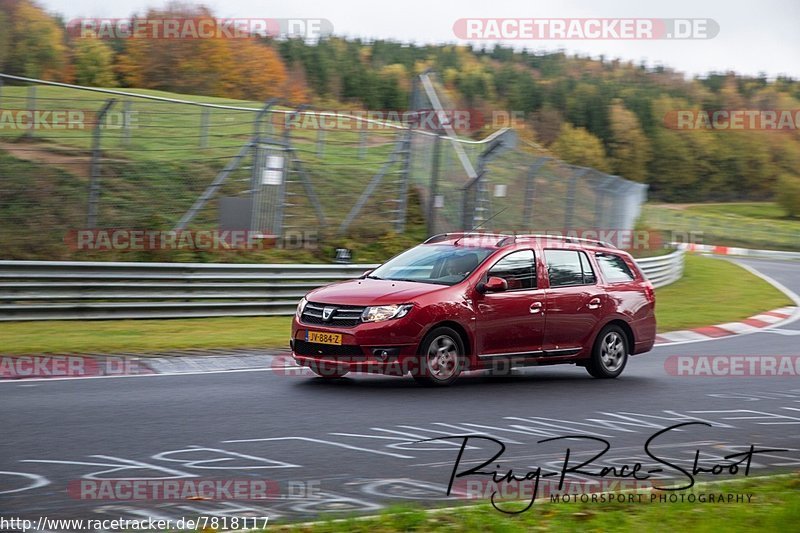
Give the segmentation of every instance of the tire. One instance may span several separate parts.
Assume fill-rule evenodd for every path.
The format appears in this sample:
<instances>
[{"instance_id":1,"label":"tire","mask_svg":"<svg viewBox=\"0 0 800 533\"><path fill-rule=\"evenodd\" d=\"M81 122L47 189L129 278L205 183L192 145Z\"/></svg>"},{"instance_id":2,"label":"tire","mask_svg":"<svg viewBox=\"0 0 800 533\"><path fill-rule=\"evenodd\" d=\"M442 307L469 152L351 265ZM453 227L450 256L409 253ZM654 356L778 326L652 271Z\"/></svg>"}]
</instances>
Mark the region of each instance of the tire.
<instances>
[{"instance_id":1,"label":"tire","mask_svg":"<svg viewBox=\"0 0 800 533\"><path fill-rule=\"evenodd\" d=\"M412 373L414 380L425 386L447 386L451 384L457 379L464 368L465 360L465 351L463 341L456 331L447 327L437 327L427 334L421 343L419 349L419 355L417 367Z\"/></svg>"},{"instance_id":2,"label":"tire","mask_svg":"<svg viewBox=\"0 0 800 533\"><path fill-rule=\"evenodd\" d=\"M608 325L599 333L593 347L592 356L585 367L591 376L601 379L612 379L618 377L626 366L629 355L629 349L627 336L619 326L613 325Z\"/></svg>"},{"instance_id":3,"label":"tire","mask_svg":"<svg viewBox=\"0 0 800 533\"><path fill-rule=\"evenodd\" d=\"M309 367L312 372L318 376L327 379L335 379L343 377L349 373L350 370L328 364L312 363Z\"/></svg>"}]
</instances>

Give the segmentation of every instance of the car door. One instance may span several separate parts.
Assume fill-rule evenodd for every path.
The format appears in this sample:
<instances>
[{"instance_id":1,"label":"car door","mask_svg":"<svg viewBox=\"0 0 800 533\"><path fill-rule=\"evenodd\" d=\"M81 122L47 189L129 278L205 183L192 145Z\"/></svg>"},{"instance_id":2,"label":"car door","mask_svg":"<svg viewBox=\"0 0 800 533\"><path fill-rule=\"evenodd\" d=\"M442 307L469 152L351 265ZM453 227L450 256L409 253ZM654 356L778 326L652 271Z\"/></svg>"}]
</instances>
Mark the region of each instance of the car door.
<instances>
[{"instance_id":1,"label":"car door","mask_svg":"<svg viewBox=\"0 0 800 533\"><path fill-rule=\"evenodd\" d=\"M535 356L540 355L544 332L544 319L545 291L538 287L535 255L533 250L527 249L512 252L499 259L487 272L486 279L491 276L503 278L508 284L508 290L499 292L476 293L478 355L483 358L494 358L507 355L516 357Z\"/></svg>"},{"instance_id":2,"label":"car door","mask_svg":"<svg viewBox=\"0 0 800 533\"><path fill-rule=\"evenodd\" d=\"M573 249L544 249L543 253L550 287L546 291L546 308L547 322L543 345L546 355L574 355L584 346L591 346L593 341L591 337L604 312L607 303L605 292L597 282L597 277L586 251Z\"/></svg>"}]
</instances>

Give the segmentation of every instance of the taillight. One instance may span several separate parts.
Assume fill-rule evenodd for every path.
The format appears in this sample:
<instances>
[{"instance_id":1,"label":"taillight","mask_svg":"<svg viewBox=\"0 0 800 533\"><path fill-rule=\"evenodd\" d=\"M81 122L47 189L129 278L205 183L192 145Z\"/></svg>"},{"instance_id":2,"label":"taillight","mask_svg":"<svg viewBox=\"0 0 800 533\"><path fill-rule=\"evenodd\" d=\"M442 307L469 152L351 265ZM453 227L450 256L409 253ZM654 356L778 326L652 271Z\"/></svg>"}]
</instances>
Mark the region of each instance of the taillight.
<instances>
[{"instance_id":1,"label":"taillight","mask_svg":"<svg viewBox=\"0 0 800 533\"><path fill-rule=\"evenodd\" d=\"M652 283L648 280L646 280L644 284L646 296L648 301L654 303L655 301L655 289Z\"/></svg>"}]
</instances>

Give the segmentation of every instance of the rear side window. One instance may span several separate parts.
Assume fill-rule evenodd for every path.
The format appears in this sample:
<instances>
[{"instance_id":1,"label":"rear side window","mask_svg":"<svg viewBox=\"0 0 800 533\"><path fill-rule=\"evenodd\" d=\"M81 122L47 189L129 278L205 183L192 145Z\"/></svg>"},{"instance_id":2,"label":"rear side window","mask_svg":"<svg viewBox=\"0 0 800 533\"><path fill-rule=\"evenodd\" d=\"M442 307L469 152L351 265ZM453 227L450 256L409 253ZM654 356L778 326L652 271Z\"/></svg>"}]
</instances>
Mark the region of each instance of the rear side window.
<instances>
[{"instance_id":1,"label":"rear side window","mask_svg":"<svg viewBox=\"0 0 800 533\"><path fill-rule=\"evenodd\" d=\"M585 253L572 250L560 250L550 249L544 251L546 261L548 268L548 274L551 287L558 287L573 286L593 284L597 281L588 258Z\"/></svg>"},{"instance_id":2,"label":"rear side window","mask_svg":"<svg viewBox=\"0 0 800 533\"><path fill-rule=\"evenodd\" d=\"M596 257L598 264L606 279L611 283L632 281L636 278L627 264L622 257L611 254L597 254Z\"/></svg>"},{"instance_id":3,"label":"rear side window","mask_svg":"<svg viewBox=\"0 0 800 533\"><path fill-rule=\"evenodd\" d=\"M534 254L532 250L521 250L510 254L499 260L489 271L489 276L499 277L505 279L508 285L508 290L535 289L537 285L536 280L536 273L534 259Z\"/></svg>"}]
</instances>

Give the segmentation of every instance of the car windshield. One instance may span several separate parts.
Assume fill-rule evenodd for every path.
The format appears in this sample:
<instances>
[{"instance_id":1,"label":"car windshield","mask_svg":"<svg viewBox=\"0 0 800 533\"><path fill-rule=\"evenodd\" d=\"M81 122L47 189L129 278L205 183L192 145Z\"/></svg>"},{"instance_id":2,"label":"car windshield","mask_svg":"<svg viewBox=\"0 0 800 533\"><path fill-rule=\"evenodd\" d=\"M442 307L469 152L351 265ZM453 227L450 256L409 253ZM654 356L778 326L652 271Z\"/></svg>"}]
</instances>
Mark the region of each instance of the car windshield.
<instances>
[{"instance_id":1,"label":"car windshield","mask_svg":"<svg viewBox=\"0 0 800 533\"><path fill-rule=\"evenodd\" d=\"M443 244L441 245L421 245L411 249L395 257L372 272L368 277L379 279L453 285L462 281L482 263L495 249L488 248L468 247Z\"/></svg>"}]
</instances>

